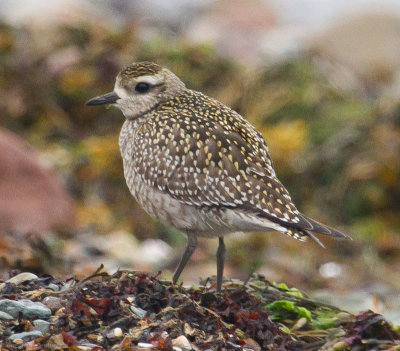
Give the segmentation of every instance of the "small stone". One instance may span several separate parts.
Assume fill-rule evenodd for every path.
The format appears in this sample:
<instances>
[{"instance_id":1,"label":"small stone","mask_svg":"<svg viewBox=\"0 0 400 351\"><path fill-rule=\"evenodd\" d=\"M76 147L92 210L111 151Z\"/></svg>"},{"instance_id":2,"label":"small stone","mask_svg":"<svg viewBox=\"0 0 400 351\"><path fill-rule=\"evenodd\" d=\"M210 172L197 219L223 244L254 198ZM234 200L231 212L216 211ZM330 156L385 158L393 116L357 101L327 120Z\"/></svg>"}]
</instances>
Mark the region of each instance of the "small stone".
<instances>
[{"instance_id":1,"label":"small stone","mask_svg":"<svg viewBox=\"0 0 400 351\"><path fill-rule=\"evenodd\" d=\"M98 343L102 343L104 339L102 335L94 334L88 334L87 337L88 340L92 342Z\"/></svg>"},{"instance_id":2,"label":"small stone","mask_svg":"<svg viewBox=\"0 0 400 351\"><path fill-rule=\"evenodd\" d=\"M155 347L151 344L142 342L139 342L138 345L138 347L145 348L152 348Z\"/></svg>"},{"instance_id":3,"label":"small stone","mask_svg":"<svg viewBox=\"0 0 400 351\"><path fill-rule=\"evenodd\" d=\"M35 320L33 322L34 327L33 330L36 330L41 332L44 334L45 334L49 331L50 327L50 323L46 321L39 319Z\"/></svg>"},{"instance_id":4,"label":"small stone","mask_svg":"<svg viewBox=\"0 0 400 351\"><path fill-rule=\"evenodd\" d=\"M14 318L14 317L7 313L2 311L0 311L0 319L5 320L9 320Z\"/></svg>"},{"instance_id":5,"label":"small stone","mask_svg":"<svg viewBox=\"0 0 400 351\"><path fill-rule=\"evenodd\" d=\"M9 337L10 340L24 339L26 337L40 337L43 335L42 332L35 330L32 331L19 333L14 334Z\"/></svg>"},{"instance_id":6,"label":"small stone","mask_svg":"<svg viewBox=\"0 0 400 351\"><path fill-rule=\"evenodd\" d=\"M37 279L38 279L38 276L32 273L28 272L23 272L7 280L6 283L11 283L17 285L26 281Z\"/></svg>"},{"instance_id":7,"label":"small stone","mask_svg":"<svg viewBox=\"0 0 400 351\"><path fill-rule=\"evenodd\" d=\"M118 327L107 331L106 334L107 339L112 340L118 339L122 337L123 336L123 332L122 332L121 328Z\"/></svg>"},{"instance_id":8,"label":"small stone","mask_svg":"<svg viewBox=\"0 0 400 351\"><path fill-rule=\"evenodd\" d=\"M6 283L11 283L17 285L26 281L33 280L38 278L39 277L34 274L29 272L23 272L9 279L3 283L0 284L0 292L6 285Z\"/></svg>"},{"instance_id":9,"label":"small stone","mask_svg":"<svg viewBox=\"0 0 400 351\"><path fill-rule=\"evenodd\" d=\"M99 345L91 343L82 343L78 345L76 345L79 350L82 351L90 351L94 349L104 350Z\"/></svg>"},{"instance_id":10,"label":"small stone","mask_svg":"<svg viewBox=\"0 0 400 351\"><path fill-rule=\"evenodd\" d=\"M21 339L14 339L13 342L18 345L19 345L23 344L23 340Z\"/></svg>"},{"instance_id":11,"label":"small stone","mask_svg":"<svg viewBox=\"0 0 400 351\"><path fill-rule=\"evenodd\" d=\"M137 316L141 319L146 316L147 313L148 312L138 307L134 306L130 306L130 310Z\"/></svg>"},{"instance_id":12,"label":"small stone","mask_svg":"<svg viewBox=\"0 0 400 351\"><path fill-rule=\"evenodd\" d=\"M53 283L50 283L47 287L52 290L55 291L59 291L60 289L61 288L57 285Z\"/></svg>"},{"instance_id":13,"label":"small stone","mask_svg":"<svg viewBox=\"0 0 400 351\"><path fill-rule=\"evenodd\" d=\"M26 319L43 318L48 318L51 314L51 310L49 309L43 304L39 302L34 302L28 299L24 299L17 301L8 299L0 300L0 310L9 314L15 318L22 314L22 317Z\"/></svg>"},{"instance_id":14,"label":"small stone","mask_svg":"<svg viewBox=\"0 0 400 351\"><path fill-rule=\"evenodd\" d=\"M117 338L119 338L123 336L123 333L121 328L117 327L118 328L115 328L113 332L114 332L114 336Z\"/></svg>"},{"instance_id":15,"label":"small stone","mask_svg":"<svg viewBox=\"0 0 400 351\"><path fill-rule=\"evenodd\" d=\"M188 340L184 335L181 335L175 339L172 340L172 345L175 346L179 347L184 350L193 350L193 348L189 341Z\"/></svg>"},{"instance_id":16,"label":"small stone","mask_svg":"<svg viewBox=\"0 0 400 351\"><path fill-rule=\"evenodd\" d=\"M75 279L71 279L69 280L61 287L60 291L62 292L67 291L72 288L72 287L76 285L76 281Z\"/></svg>"},{"instance_id":17,"label":"small stone","mask_svg":"<svg viewBox=\"0 0 400 351\"><path fill-rule=\"evenodd\" d=\"M180 347L176 346L173 346L173 351L183 351Z\"/></svg>"},{"instance_id":18,"label":"small stone","mask_svg":"<svg viewBox=\"0 0 400 351\"><path fill-rule=\"evenodd\" d=\"M61 300L60 298L53 296L48 296L43 299L42 303L47 307L54 311L55 310L57 310L62 307Z\"/></svg>"}]
</instances>

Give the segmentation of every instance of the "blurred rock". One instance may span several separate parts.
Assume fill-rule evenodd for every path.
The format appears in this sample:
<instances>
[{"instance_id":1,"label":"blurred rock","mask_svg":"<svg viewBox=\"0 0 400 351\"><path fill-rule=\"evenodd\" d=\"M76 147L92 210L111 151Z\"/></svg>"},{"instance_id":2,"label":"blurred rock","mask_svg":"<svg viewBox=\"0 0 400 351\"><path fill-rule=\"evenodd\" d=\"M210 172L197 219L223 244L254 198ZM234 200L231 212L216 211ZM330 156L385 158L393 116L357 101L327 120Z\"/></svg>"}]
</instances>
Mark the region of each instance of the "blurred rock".
<instances>
[{"instance_id":1,"label":"blurred rock","mask_svg":"<svg viewBox=\"0 0 400 351\"><path fill-rule=\"evenodd\" d=\"M94 20L88 1L62 0L57 0L49 2L44 0L25 0L7 1L2 2L1 9L4 17L10 22L16 25L29 24L40 27L63 23L79 22L84 16L86 20L90 21L90 17Z\"/></svg>"},{"instance_id":2,"label":"blurred rock","mask_svg":"<svg viewBox=\"0 0 400 351\"><path fill-rule=\"evenodd\" d=\"M400 17L384 14L371 14L353 18L349 18L340 23L336 24L319 37L313 44L313 49L317 54L322 71L327 74L332 83L347 90L360 91L373 96L395 91L400 91L400 63L399 59L400 53Z\"/></svg>"},{"instance_id":3,"label":"blurred rock","mask_svg":"<svg viewBox=\"0 0 400 351\"><path fill-rule=\"evenodd\" d=\"M168 1L160 0L150 0L146 1L124 1L123 9L125 17L133 16L138 21L140 33L144 37L153 35L159 33L162 28L164 34L180 34L184 33L198 17L202 11L206 11L210 4L214 4L215 0L199 0L195 1L189 0L172 0Z\"/></svg>"},{"instance_id":4,"label":"blurred rock","mask_svg":"<svg viewBox=\"0 0 400 351\"><path fill-rule=\"evenodd\" d=\"M6 288L6 283L9 283L17 285L30 280L37 279L38 277L38 276L32 273L28 272L23 272L19 274L5 281L7 282L3 283L0 283L0 293L5 286Z\"/></svg>"},{"instance_id":5,"label":"blurred rock","mask_svg":"<svg viewBox=\"0 0 400 351\"><path fill-rule=\"evenodd\" d=\"M140 245L137 251L137 259L141 262L160 265L164 264L167 260L171 258L172 253L173 249L167 243L162 240L158 239L145 239Z\"/></svg>"},{"instance_id":6,"label":"blurred rock","mask_svg":"<svg viewBox=\"0 0 400 351\"><path fill-rule=\"evenodd\" d=\"M48 318L51 314L51 310L46 307L45 305L40 302L34 302L27 299L23 299L18 301L7 299L2 299L0 302L0 310L9 314L16 318L21 314L23 318L29 319L42 318Z\"/></svg>"},{"instance_id":7,"label":"blurred rock","mask_svg":"<svg viewBox=\"0 0 400 351\"><path fill-rule=\"evenodd\" d=\"M0 213L0 230L7 230L27 233L49 231L60 229L67 230L74 227L74 214L71 200L63 185L56 175L50 171L42 168L38 162L38 154L31 146L21 139L7 131L0 129Z\"/></svg>"},{"instance_id":8,"label":"blurred rock","mask_svg":"<svg viewBox=\"0 0 400 351\"><path fill-rule=\"evenodd\" d=\"M328 262L323 264L322 264L319 269L319 272L322 277L327 279L331 278L335 278L341 275L342 271L342 265L339 264L335 262Z\"/></svg>"},{"instance_id":9,"label":"blurred rock","mask_svg":"<svg viewBox=\"0 0 400 351\"><path fill-rule=\"evenodd\" d=\"M102 248L108 256L113 258L122 265L135 263L136 264L154 264L163 265L170 257L172 249L168 244L161 240L157 239L147 239L140 243L138 241L131 233L120 230L109 233L96 241L100 243Z\"/></svg>"},{"instance_id":10,"label":"blurred rock","mask_svg":"<svg viewBox=\"0 0 400 351\"><path fill-rule=\"evenodd\" d=\"M11 283L17 285L26 281L32 280L34 279L38 279L38 276L32 273L28 272L23 272L19 274L15 276L14 276L6 281L6 283Z\"/></svg>"},{"instance_id":11,"label":"blurred rock","mask_svg":"<svg viewBox=\"0 0 400 351\"><path fill-rule=\"evenodd\" d=\"M0 312L0 320L10 320L14 318L9 314L5 312L1 311Z\"/></svg>"},{"instance_id":12,"label":"blurred rock","mask_svg":"<svg viewBox=\"0 0 400 351\"><path fill-rule=\"evenodd\" d=\"M53 296L48 296L43 299L43 304L47 307L54 311L62 307L61 300L60 298Z\"/></svg>"},{"instance_id":13,"label":"blurred rock","mask_svg":"<svg viewBox=\"0 0 400 351\"><path fill-rule=\"evenodd\" d=\"M36 320L34 320L33 323L34 327L33 330L39 331L43 334L47 333L49 331L50 327L50 323L44 320L38 319Z\"/></svg>"},{"instance_id":14,"label":"blurred rock","mask_svg":"<svg viewBox=\"0 0 400 351\"><path fill-rule=\"evenodd\" d=\"M110 233L101 238L102 245L107 254L111 256L123 264L132 263L135 256L135 253L139 245L137 239L130 233L125 231L119 230Z\"/></svg>"},{"instance_id":15,"label":"blurred rock","mask_svg":"<svg viewBox=\"0 0 400 351\"><path fill-rule=\"evenodd\" d=\"M37 330L32 330L34 331L27 332L17 333L10 336L10 340L14 340L21 339L28 337L40 337L44 334L42 332Z\"/></svg>"},{"instance_id":16,"label":"blurred rock","mask_svg":"<svg viewBox=\"0 0 400 351\"><path fill-rule=\"evenodd\" d=\"M187 32L187 35L191 41L199 43L211 43L215 46L219 53L226 57L234 58L247 64L252 63L260 59L260 48L265 39L268 35L268 31L275 27L276 23L274 12L266 3L259 0L243 1L237 1L221 0L213 3L202 16L198 16L192 23Z\"/></svg>"}]
</instances>

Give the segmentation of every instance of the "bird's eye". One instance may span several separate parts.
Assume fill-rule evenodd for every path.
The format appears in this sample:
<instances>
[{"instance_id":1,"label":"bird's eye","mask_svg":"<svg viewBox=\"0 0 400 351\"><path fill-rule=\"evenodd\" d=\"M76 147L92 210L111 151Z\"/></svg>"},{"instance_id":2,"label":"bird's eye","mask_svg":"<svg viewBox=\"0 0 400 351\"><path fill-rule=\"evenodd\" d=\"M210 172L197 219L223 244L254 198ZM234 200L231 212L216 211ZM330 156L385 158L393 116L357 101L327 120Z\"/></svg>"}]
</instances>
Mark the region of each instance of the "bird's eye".
<instances>
[{"instance_id":1,"label":"bird's eye","mask_svg":"<svg viewBox=\"0 0 400 351\"><path fill-rule=\"evenodd\" d=\"M140 92L138 93L143 93L147 92L150 88L150 85L148 83L140 82L135 85L135 91Z\"/></svg>"}]
</instances>

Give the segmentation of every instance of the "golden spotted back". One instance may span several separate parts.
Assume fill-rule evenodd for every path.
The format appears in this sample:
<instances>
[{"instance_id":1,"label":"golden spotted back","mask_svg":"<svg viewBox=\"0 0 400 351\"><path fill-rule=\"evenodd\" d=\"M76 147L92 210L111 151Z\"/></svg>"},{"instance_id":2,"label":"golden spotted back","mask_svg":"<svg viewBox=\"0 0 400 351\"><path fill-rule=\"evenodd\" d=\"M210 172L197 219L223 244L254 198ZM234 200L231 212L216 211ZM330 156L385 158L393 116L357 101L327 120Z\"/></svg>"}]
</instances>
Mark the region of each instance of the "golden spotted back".
<instances>
[{"instance_id":1,"label":"golden spotted back","mask_svg":"<svg viewBox=\"0 0 400 351\"><path fill-rule=\"evenodd\" d=\"M175 97L161 104L146 116L146 121L137 128L135 148L132 155L135 171L142 181L168 194L183 203L199 207L210 206L236 208L262 216L274 217L288 223L298 223L301 219L287 192L275 175L265 142L260 133L241 116L221 103L198 92L188 90L183 94Z\"/></svg>"}]
</instances>

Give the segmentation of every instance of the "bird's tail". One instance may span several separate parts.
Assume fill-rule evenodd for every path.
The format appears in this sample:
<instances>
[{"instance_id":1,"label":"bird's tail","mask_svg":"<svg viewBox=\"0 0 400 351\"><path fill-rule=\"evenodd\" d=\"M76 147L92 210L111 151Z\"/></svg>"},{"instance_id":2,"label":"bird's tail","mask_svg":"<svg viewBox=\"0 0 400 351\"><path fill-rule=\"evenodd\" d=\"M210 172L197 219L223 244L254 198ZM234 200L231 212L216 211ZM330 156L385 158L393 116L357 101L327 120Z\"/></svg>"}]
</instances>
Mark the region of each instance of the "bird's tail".
<instances>
[{"instance_id":1,"label":"bird's tail","mask_svg":"<svg viewBox=\"0 0 400 351\"><path fill-rule=\"evenodd\" d=\"M309 231L330 236L334 237L338 239L344 239L351 240L351 237L335 229L323 224L316 221L302 214L300 215L309 225L309 227L305 228L308 232Z\"/></svg>"},{"instance_id":2,"label":"bird's tail","mask_svg":"<svg viewBox=\"0 0 400 351\"><path fill-rule=\"evenodd\" d=\"M301 241L305 241L310 237L315 241L322 247L325 248L324 244L311 232L306 230L302 230L295 228L289 228L284 232L283 233L297 240Z\"/></svg>"},{"instance_id":3,"label":"bird's tail","mask_svg":"<svg viewBox=\"0 0 400 351\"><path fill-rule=\"evenodd\" d=\"M302 241L306 241L309 236L315 241L322 247L325 247L323 243L319 239L313 232L330 236L334 237L338 239L351 239L351 237L335 229L320 223L306 216L301 214L302 219L309 225L306 229L301 229L292 227L288 229L283 233L290 236L295 239Z\"/></svg>"}]
</instances>

